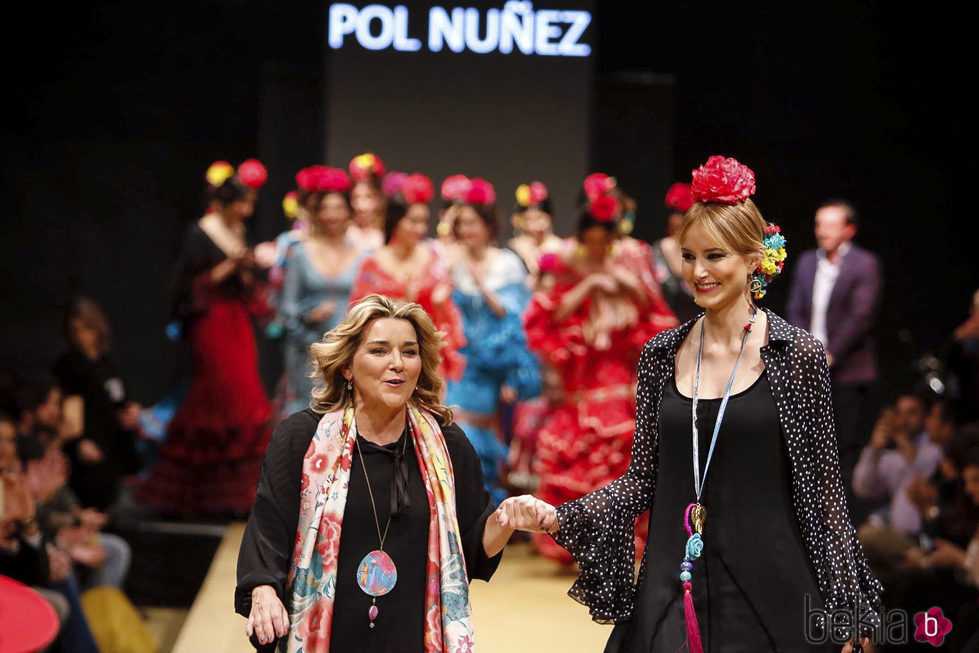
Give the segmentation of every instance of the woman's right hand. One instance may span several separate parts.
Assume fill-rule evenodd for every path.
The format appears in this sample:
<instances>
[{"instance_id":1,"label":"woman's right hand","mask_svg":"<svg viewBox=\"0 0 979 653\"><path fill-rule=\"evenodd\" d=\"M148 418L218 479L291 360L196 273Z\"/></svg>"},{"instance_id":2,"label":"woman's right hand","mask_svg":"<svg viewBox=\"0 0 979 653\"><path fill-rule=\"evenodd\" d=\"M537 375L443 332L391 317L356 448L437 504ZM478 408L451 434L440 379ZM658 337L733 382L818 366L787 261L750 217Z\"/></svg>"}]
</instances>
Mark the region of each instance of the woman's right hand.
<instances>
[{"instance_id":1,"label":"woman's right hand","mask_svg":"<svg viewBox=\"0 0 979 653\"><path fill-rule=\"evenodd\" d=\"M245 633L250 637L254 634L260 643L265 644L272 642L276 638L280 638L286 635L289 629L289 616L272 586L268 585L257 586L252 591L252 604Z\"/></svg>"}]
</instances>

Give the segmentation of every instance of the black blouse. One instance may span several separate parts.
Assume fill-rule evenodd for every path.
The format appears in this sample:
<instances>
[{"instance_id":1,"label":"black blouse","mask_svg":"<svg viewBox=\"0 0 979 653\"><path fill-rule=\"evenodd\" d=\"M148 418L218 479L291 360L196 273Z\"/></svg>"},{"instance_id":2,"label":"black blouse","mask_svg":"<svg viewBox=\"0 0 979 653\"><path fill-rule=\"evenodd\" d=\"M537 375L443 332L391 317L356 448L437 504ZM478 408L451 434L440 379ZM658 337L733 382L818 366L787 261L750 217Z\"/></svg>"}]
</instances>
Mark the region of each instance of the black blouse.
<instances>
[{"instance_id":1,"label":"black blouse","mask_svg":"<svg viewBox=\"0 0 979 653\"><path fill-rule=\"evenodd\" d=\"M767 310L770 343L760 348L785 441L791 472L791 504L826 610L845 609L852 611L857 602L866 622L878 623L883 589L870 570L849 517L840 474L829 373L822 345L814 337ZM588 606L594 620L604 623L627 621L632 615L635 603L633 523L636 517L653 505L657 487L660 447L660 410L666 384L675 377L675 353L696 322L692 321L660 334L648 342L639 361L636 430L630 466L625 475L605 487L558 508L560 528L554 539L574 555L582 572L568 594ZM647 557L644 553L640 574L640 585L646 575Z\"/></svg>"},{"instance_id":2,"label":"black blouse","mask_svg":"<svg viewBox=\"0 0 979 653\"><path fill-rule=\"evenodd\" d=\"M372 599L361 590L356 580L357 567L365 555L378 548L377 530L359 454L354 451L340 543L331 646L331 653L396 650L424 652L424 608L429 516L427 496L414 449L403 433L400 441L381 447L358 436L382 532L390 512L395 456L404 446L410 504L407 514L393 517L384 549L397 566L398 580L394 590L376 600L379 613L373 630L369 628L368 610ZM298 523L302 462L321 416L308 409L290 416L276 429L263 462L255 504L245 532L239 554L235 610L246 617L251 610L251 589L260 585L272 585L288 610L290 593L286 585ZM490 580L503 554L488 558L482 543L485 521L495 509L485 489L478 456L462 430L454 424L442 429L455 475L457 515L469 579Z\"/></svg>"},{"instance_id":3,"label":"black blouse","mask_svg":"<svg viewBox=\"0 0 979 653\"><path fill-rule=\"evenodd\" d=\"M703 556L693 565L693 592L705 651L757 653L811 650L805 641L806 595L811 608L823 607L791 505L789 461L766 371L747 390L731 396L701 498L708 511L703 533L705 544ZM649 518L649 549L657 554L648 557L646 573L637 594L635 613L630 621L615 628L628 634L625 643L607 648L629 653L672 652L682 648L686 633L679 569L687 536L681 521L686 506L695 500L691 463L691 399L680 394L674 382L666 383L660 413L659 486ZM701 470L706 468L707 456L721 399L701 399L698 408L699 446Z\"/></svg>"},{"instance_id":4,"label":"black blouse","mask_svg":"<svg viewBox=\"0 0 979 653\"><path fill-rule=\"evenodd\" d=\"M195 288L195 283L202 274L209 273L211 269L228 258L227 254L219 247L196 222L190 225L185 233L173 274L173 293L171 309L171 318L185 322L191 320L207 309ZM236 272L228 276L217 286L206 285L209 289L220 295L235 298L246 298L249 292L249 285L245 283L240 273Z\"/></svg>"}]
</instances>

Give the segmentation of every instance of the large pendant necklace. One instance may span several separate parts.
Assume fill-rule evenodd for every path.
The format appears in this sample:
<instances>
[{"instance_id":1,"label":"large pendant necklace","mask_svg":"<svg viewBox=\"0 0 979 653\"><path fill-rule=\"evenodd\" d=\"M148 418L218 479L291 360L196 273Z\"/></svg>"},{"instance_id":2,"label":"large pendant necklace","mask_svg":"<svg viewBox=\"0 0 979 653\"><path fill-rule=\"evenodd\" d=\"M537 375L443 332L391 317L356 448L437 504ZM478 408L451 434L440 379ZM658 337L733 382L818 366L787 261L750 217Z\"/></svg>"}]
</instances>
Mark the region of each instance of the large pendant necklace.
<instances>
[{"instance_id":1,"label":"large pendant necklace","mask_svg":"<svg viewBox=\"0 0 979 653\"><path fill-rule=\"evenodd\" d=\"M375 501L367 472L363 454L357 436L356 443L370 499L379 542L379 548L367 554L359 564L357 574L357 582L361 589L373 599L368 612L371 630L375 627L375 620L380 612L376 604L377 597L386 595L395 587L397 580L397 569L391 557L383 550L393 515L389 515L383 534L379 526ZM402 457L406 450L407 442L410 437L410 432L404 435L404 441L402 451Z\"/></svg>"},{"instance_id":2,"label":"large pendant necklace","mask_svg":"<svg viewBox=\"0 0 979 653\"><path fill-rule=\"evenodd\" d=\"M739 353L720 404L702 477L700 471L699 448L699 433L697 425L697 413L706 316L701 325L692 404L692 459L694 486L696 501L688 505L685 511L683 524L688 536L679 578L683 587L685 620L687 628L687 637L690 653L702 653L703 649L692 596L692 579L693 561L701 557L704 544L702 539L703 529L707 513L706 509L701 503L701 498L720 429L745 347L757 315L756 307L745 326Z\"/></svg>"}]
</instances>

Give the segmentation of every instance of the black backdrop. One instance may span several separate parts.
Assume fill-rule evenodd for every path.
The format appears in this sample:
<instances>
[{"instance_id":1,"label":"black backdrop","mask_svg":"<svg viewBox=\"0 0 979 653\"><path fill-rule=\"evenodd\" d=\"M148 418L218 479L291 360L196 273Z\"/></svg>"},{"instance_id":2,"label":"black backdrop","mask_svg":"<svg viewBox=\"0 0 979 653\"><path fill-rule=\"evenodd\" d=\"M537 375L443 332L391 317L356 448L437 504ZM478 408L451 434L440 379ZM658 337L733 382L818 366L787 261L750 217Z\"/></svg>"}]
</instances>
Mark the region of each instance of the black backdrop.
<instances>
[{"instance_id":1,"label":"black backdrop","mask_svg":"<svg viewBox=\"0 0 979 653\"><path fill-rule=\"evenodd\" d=\"M6 38L0 193L0 369L44 367L58 347L60 310L71 293L86 292L103 303L116 330L116 355L136 399L153 402L171 383L180 352L163 338L169 272L180 231L198 214L201 172L216 157L238 162L253 154L267 157L272 176L254 225L256 236L269 237L282 227L277 204L295 169L322 155L323 125L290 113L296 103L322 108L322 3L252 3L210 0L191 8L115 2L79 3L57 11L39 4L7 8L6 25L21 38ZM853 199L865 214L859 240L882 255L887 273L886 299L879 331L890 388L907 380L909 360L940 343L962 318L979 277L971 251L975 131L966 97L970 76L967 25L947 15L907 14L895 3L850 2L833 3L597 3L596 71L600 79L647 72L672 76L674 178L687 178L690 169L714 152L737 156L755 169L759 184L758 203L769 218L783 224L795 252L812 245L811 214L819 199L840 195ZM647 199L664 193L666 183L655 173L641 190L641 234L657 232L662 215ZM645 161L647 139L620 137L593 147L593 154L614 148L617 161ZM788 283L775 284L768 304L780 310Z\"/></svg>"}]
</instances>

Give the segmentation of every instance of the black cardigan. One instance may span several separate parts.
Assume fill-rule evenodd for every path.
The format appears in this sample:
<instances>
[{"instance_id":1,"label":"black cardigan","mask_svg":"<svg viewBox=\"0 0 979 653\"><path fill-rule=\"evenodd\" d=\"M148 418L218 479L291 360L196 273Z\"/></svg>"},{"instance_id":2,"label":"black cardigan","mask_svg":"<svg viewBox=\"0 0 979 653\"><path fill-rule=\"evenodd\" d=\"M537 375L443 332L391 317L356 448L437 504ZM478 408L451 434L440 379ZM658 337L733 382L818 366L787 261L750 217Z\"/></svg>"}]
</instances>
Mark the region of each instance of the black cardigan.
<instances>
[{"instance_id":1,"label":"black cardigan","mask_svg":"<svg viewBox=\"0 0 979 653\"><path fill-rule=\"evenodd\" d=\"M852 611L858 599L860 612L871 624L879 621L883 588L870 570L850 519L841 479L829 373L822 345L814 337L768 310L769 343L761 349L785 438L791 467L792 505L817 579L826 610L842 608ZM593 619L602 623L621 622L631 618L635 594L633 525L637 516L652 506L657 480L659 409L665 383L675 375L675 354L698 318L660 334L646 344L638 367L637 417L631 464L625 475L605 487L558 508L560 528L554 539L574 555L582 571L568 594L589 607ZM645 573L645 552L639 574Z\"/></svg>"}]
</instances>

